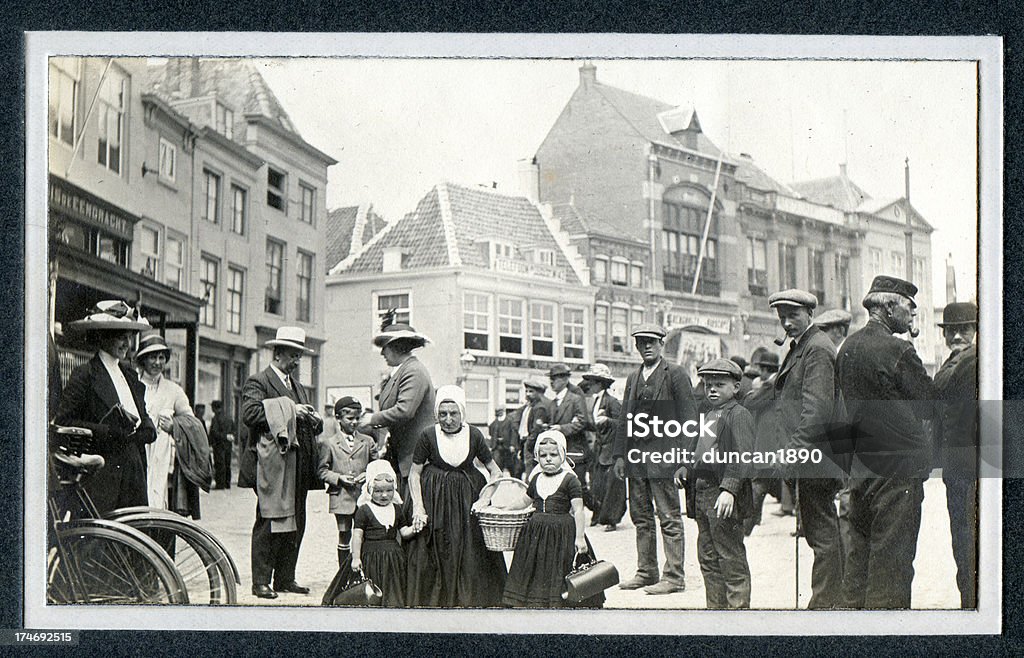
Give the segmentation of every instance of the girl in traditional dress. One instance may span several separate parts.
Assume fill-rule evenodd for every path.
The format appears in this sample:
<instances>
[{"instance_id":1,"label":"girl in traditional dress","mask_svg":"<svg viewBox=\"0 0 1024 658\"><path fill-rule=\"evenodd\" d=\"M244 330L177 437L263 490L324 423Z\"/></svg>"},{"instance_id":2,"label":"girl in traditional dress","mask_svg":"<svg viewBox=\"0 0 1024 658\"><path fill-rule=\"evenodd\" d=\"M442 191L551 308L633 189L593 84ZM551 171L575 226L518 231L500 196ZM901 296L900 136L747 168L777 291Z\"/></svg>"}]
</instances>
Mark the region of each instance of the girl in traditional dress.
<instances>
[{"instance_id":1,"label":"girl in traditional dress","mask_svg":"<svg viewBox=\"0 0 1024 658\"><path fill-rule=\"evenodd\" d=\"M435 399L435 413L438 423L420 435L414 451L409 479L413 527L425 530L408 543L409 572L408 589L410 604L415 606L454 607L488 607L500 605L506 572L502 553L488 551L484 543L482 531L470 510L486 483L485 476L473 465L476 459L485 466L491 481L502 476L480 431L464 422L465 394L461 388L448 385L438 389Z\"/></svg>"},{"instance_id":2,"label":"girl in traditional dress","mask_svg":"<svg viewBox=\"0 0 1024 658\"><path fill-rule=\"evenodd\" d=\"M558 430L547 430L538 436L535 447L536 466L529 476L527 493L534 501L534 512L529 519L518 540L503 595L503 603L508 606L550 608L564 606L562 594L565 590L565 577L572 571L575 554L593 554L593 550L584 533L582 486L566 458L566 438ZM600 593L579 605L586 607L600 607L604 601L604 594Z\"/></svg>"},{"instance_id":3,"label":"girl in traditional dress","mask_svg":"<svg viewBox=\"0 0 1024 658\"><path fill-rule=\"evenodd\" d=\"M407 604L406 589L406 558L400 542L413 536L415 532L396 496L397 477L390 463L384 460L376 460L367 465L365 489L359 500L353 523L352 538L351 570L361 571L383 591L383 606L402 607Z\"/></svg>"}]
</instances>

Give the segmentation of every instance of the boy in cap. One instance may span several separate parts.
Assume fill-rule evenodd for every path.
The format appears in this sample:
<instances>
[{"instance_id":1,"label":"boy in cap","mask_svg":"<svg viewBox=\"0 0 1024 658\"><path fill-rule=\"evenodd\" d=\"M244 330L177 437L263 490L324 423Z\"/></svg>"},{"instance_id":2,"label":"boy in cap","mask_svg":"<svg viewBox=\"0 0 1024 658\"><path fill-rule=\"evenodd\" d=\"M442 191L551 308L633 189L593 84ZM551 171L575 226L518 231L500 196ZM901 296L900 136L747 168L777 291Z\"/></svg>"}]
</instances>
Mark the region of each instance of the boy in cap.
<instances>
[{"instance_id":1,"label":"boy in cap","mask_svg":"<svg viewBox=\"0 0 1024 658\"><path fill-rule=\"evenodd\" d=\"M675 475L679 487L687 487L687 512L696 519L698 530L698 557L705 583L707 608L749 608L751 584L750 573L745 550L743 519L752 513L752 486L747 469L737 457L754 450L754 422L750 412L736 402L743 373L736 363L727 359L715 359L697 369L703 380L710 409L706 415L714 433L701 434L696 440L692 463L678 468Z\"/></svg>"},{"instance_id":2,"label":"boy in cap","mask_svg":"<svg viewBox=\"0 0 1024 658\"><path fill-rule=\"evenodd\" d=\"M330 500L329 511L335 515L339 534L338 552L339 566L342 566L349 554L356 504L366 477L366 466L378 457L377 447L373 437L355 431L362 412L361 403L350 395L339 399L334 406L334 415L339 427L338 433L323 437L318 446L319 454L317 473L320 480L326 484Z\"/></svg>"},{"instance_id":3,"label":"boy in cap","mask_svg":"<svg viewBox=\"0 0 1024 658\"><path fill-rule=\"evenodd\" d=\"M518 442L517 449L522 451L516 467L518 471L520 463L522 467L520 474L529 475L535 465L533 453L535 441L540 432L547 428L550 416L548 406L544 396L547 386L545 382L538 378L529 378L524 383L524 388L526 403L517 410L514 425L517 429Z\"/></svg>"}]
</instances>

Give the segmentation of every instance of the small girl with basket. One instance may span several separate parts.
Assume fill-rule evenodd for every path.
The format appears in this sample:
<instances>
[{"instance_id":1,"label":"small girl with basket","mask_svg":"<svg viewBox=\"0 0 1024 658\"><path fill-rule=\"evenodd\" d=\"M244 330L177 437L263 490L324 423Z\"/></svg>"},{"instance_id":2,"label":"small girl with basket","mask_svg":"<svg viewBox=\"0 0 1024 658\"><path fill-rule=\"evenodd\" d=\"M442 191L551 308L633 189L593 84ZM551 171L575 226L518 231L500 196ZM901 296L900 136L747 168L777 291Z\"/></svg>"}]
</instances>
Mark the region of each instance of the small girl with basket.
<instances>
[{"instance_id":1,"label":"small girl with basket","mask_svg":"<svg viewBox=\"0 0 1024 658\"><path fill-rule=\"evenodd\" d=\"M512 607L552 608L567 605L562 597L565 587L565 578L573 570L576 555L593 555L593 549L584 533L582 486L566 457L566 438L559 430L546 430L537 437L534 452L537 465L529 475L527 494L533 499L535 512L531 515L518 540L503 595L503 604ZM602 607L605 598L603 591L577 605L583 607Z\"/></svg>"}]
</instances>

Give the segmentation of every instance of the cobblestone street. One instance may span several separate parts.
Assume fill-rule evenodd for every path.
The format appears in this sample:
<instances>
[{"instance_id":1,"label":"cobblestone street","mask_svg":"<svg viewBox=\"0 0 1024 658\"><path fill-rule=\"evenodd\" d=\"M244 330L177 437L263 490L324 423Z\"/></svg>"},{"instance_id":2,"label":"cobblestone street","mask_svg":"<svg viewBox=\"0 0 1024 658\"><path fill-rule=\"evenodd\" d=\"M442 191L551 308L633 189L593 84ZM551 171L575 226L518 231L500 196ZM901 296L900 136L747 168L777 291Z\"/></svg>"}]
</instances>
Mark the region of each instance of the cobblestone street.
<instances>
[{"instance_id":1,"label":"cobblestone street","mask_svg":"<svg viewBox=\"0 0 1024 658\"><path fill-rule=\"evenodd\" d=\"M258 599L251 594L250 535L255 515L256 498L253 490L233 488L202 495L202 523L222 540L238 566L242 579L237 603L244 605L314 606L320 604L321 597L337 570L336 546L337 542L336 524L327 508L327 495L321 491L310 492L307 504L308 521L297 570L297 582L312 589L309 595L282 594L275 600ZM913 607L936 609L959 607L959 597L956 587L944 486L939 478L932 477L925 484L925 495L913 586ZM793 609L795 595L794 518L775 516L780 504L767 497L762 523L745 542L752 575L752 608ZM651 597L642 591L607 590L606 608L661 608L704 609L705 598L696 549L697 527L691 519L684 519L686 592ZM598 556L614 563L623 581L633 576L636 564L635 533L627 515L616 531L606 533L603 528L588 528L588 535ZM812 552L802 539L800 545L800 607L805 608L810 597L810 571ZM511 553L505 553L506 561L511 561Z\"/></svg>"}]
</instances>

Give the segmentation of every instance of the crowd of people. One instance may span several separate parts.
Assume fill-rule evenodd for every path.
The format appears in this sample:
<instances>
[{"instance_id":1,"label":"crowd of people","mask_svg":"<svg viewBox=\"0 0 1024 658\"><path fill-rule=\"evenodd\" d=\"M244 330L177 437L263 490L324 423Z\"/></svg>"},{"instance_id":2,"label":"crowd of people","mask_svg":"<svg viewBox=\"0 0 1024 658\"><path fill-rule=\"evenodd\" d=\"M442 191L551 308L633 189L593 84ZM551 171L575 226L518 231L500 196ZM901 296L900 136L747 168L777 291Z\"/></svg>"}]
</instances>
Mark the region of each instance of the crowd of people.
<instances>
[{"instance_id":1,"label":"crowd of people","mask_svg":"<svg viewBox=\"0 0 1024 658\"><path fill-rule=\"evenodd\" d=\"M257 504L251 542L252 593L261 599L310 590L297 582L295 569L305 529L307 492L325 488L337 522L339 574L363 574L382 587L385 605L447 607L561 607L564 581L579 554L594 554L583 523L588 509L591 529L615 532L628 510L636 535L636 572L618 586L660 596L686 590L682 514L696 521L698 556L709 608L749 608L752 582L744 541L759 525L765 496L771 495L800 520L797 532L813 550L810 608L909 608L925 478L936 465L942 465L962 607L976 607L977 481L977 307L966 302L947 305L941 325L951 354L932 379L905 334L915 335L916 286L895 277L877 276L863 301L868 323L851 333L851 314L840 309L818 313L816 297L805 290L784 290L768 298L790 343L783 358L765 347L746 358L716 359L699 366L697 388L686 371L663 357L667 330L654 323L632 328L641 363L627 378L621 401L609 390L616 380L606 365L595 363L576 385L566 364L553 364L544 378L524 381L525 404L509 411L500 407L485 433L466 421L465 393L458 386L436 386L415 352L429 341L409 325L390 322L372 339L390 369L373 410L346 396L318 413L292 375L307 350L302 329L282 326L265 346L273 349L272 362L244 383L239 414L249 436L240 455L239 485L255 489ZM208 435L181 388L162 375L171 350L157 333L144 334L135 353L138 372L123 365L135 336L149 327L123 302L101 304L73 326L96 348L96 357L73 372L56 408L55 423L89 427L108 466L85 485L101 513L118 507L149 504L199 518L198 488L228 486L234 424L217 401ZM475 510L486 504L486 485L503 477L521 478L533 508L508 568L501 552L487 550ZM642 413L683 421L699 419L713 430L692 438L668 435L640 437L627 430L627 419ZM751 465L714 454L820 454L819 460ZM687 449L694 458L684 464L639 462L634 455L666 452ZM603 595L582 604L599 607ZM659 565L658 532L665 562Z\"/></svg>"}]
</instances>

